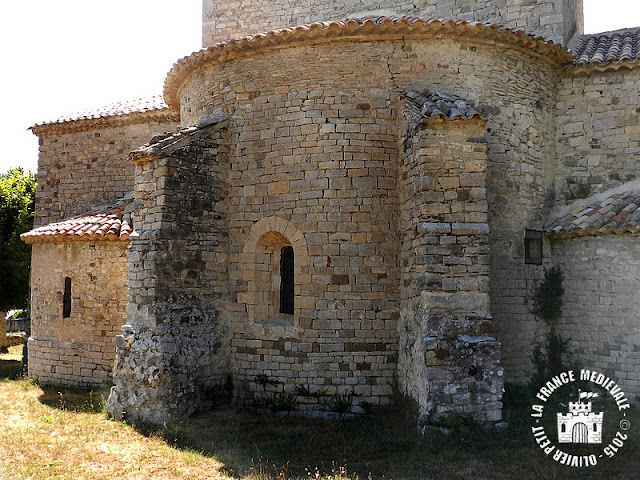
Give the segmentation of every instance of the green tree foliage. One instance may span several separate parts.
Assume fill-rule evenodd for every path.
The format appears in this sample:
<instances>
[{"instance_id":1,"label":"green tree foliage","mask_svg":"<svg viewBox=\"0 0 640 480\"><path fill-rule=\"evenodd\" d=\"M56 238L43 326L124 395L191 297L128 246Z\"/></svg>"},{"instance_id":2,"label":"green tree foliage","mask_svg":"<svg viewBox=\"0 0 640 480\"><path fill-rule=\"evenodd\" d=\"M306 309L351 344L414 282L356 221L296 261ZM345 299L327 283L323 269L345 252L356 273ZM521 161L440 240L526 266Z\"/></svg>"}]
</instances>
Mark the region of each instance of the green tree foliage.
<instances>
[{"instance_id":1,"label":"green tree foliage","mask_svg":"<svg viewBox=\"0 0 640 480\"><path fill-rule=\"evenodd\" d=\"M31 253L31 247L20 240L20 235L33 227L36 187L36 174L29 172L25 173L22 168L14 168L5 173L0 175L0 311L27 307L28 299Z\"/></svg>"}]
</instances>

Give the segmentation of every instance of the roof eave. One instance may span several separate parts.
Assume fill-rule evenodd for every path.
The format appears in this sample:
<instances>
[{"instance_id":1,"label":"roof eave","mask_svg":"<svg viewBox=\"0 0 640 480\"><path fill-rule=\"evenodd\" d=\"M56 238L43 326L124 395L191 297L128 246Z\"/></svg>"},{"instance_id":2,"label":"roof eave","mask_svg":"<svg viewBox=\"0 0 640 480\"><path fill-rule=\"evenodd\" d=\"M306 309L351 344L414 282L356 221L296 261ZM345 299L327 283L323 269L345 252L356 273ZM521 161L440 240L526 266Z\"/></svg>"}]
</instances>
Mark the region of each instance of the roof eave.
<instances>
[{"instance_id":1,"label":"roof eave","mask_svg":"<svg viewBox=\"0 0 640 480\"><path fill-rule=\"evenodd\" d=\"M102 116L95 118L87 118L64 121L58 121L34 125L28 128L37 136L42 137L57 135L67 133L73 133L97 129L153 122L161 123L174 122L179 122L179 113L169 108L151 110L121 115Z\"/></svg>"},{"instance_id":2,"label":"roof eave","mask_svg":"<svg viewBox=\"0 0 640 480\"><path fill-rule=\"evenodd\" d=\"M457 37L464 36L482 41L507 43L539 53L563 66L572 62L573 58L570 52L563 47L545 39L526 34L520 31L513 31L500 26L459 20L421 19L412 16L394 19L387 17L352 19L342 21L322 22L270 31L265 33L244 37L220 43L194 53L177 61L167 76L164 86L164 100L170 108L177 110L179 106L179 91L191 74L205 66L230 60L266 50L274 50L307 44L317 44L342 41L376 41L415 37L415 38L434 37L451 34Z\"/></svg>"},{"instance_id":3,"label":"roof eave","mask_svg":"<svg viewBox=\"0 0 640 480\"><path fill-rule=\"evenodd\" d=\"M580 76L591 75L595 73L604 73L623 70L627 70L628 71L640 68L640 63L638 59L632 60L626 60L626 59L619 62L610 62L603 64L588 64L582 63L575 65L570 65L565 69L574 76Z\"/></svg>"},{"instance_id":4,"label":"roof eave","mask_svg":"<svg viewBox=\"0 0 640 480\"><path fill-rule=\"evenodd\" d=\"M129 242L129 233L118 235L112 233L104 235L59 235L55 234L43 235L28 235L28 233L20 236L22 241L30 245L50 243L85 243L108 242L112 243L119 242Z\"/></svg>"}]
</instances>

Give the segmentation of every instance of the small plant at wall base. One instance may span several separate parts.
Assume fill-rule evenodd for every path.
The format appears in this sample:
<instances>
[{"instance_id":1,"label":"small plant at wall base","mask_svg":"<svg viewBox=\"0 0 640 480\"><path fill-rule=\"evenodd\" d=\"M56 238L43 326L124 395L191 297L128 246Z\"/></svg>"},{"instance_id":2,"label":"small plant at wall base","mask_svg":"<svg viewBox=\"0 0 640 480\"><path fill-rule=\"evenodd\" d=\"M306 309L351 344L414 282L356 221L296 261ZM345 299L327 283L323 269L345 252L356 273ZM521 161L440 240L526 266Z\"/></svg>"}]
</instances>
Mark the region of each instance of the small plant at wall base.
<instances>
[{"instance_id":1,"label":"small plant at wall base","mask_svg":"<svg viewBox=\"0 0 640 480\"><path fill-rule=\"evenodd\" d=\"M547 336L546 345L537 344L534 349L532 356L535 372L532 377L532 386L536 388L544 384L552 377L561 373L567 369L566 365L563 358L568 352L568 340L564 339L554 332L550 332Z\"/></svg>"},{"instance_id":2,"label":"small plant at wall base","mask_svg":"<svg viewBox=\"0 0 640 480\"><path fill-rule=\"evenodd\" d=\"M282 392L274 394L272 402L272 407L275 412L284 411L288 412L296 409L298 402L298 396L294 393L289 393Z\"/></svg>"},{"instance_id":3,"label":"small plant at wall base","mask_svg":"<svg viewBox=\"0 0 640 480\"><path fill-rule=\"evenodd\" d=\"M545 268L544 279L535 286L532 297L533 305L532 313L537 317L543 320L554 330L556 324L562 313L564 289L563 284L564 276L558 265L546 270Z\"/></svg>"},{"instance_id":4,"label":"small plant at wall base","mask_svg":"<svg viewBox=\"0 0 640 480\"><path fill-rule=\"evenodd\" d=\"M534 288L531 299L533 304L532 313L546 323L550 328L544 345L537 344L532 355L532 360L535 370L532 379L532 386L536 387L543 384L550 378L565 370L565 364L562 357L568 352L568 340L562 338L556 331L557 323L562 314L563 296L565 291L563 285L564 275L559 266L555 266L545 270L544 277Z\"/></svg>"}]
</instances>

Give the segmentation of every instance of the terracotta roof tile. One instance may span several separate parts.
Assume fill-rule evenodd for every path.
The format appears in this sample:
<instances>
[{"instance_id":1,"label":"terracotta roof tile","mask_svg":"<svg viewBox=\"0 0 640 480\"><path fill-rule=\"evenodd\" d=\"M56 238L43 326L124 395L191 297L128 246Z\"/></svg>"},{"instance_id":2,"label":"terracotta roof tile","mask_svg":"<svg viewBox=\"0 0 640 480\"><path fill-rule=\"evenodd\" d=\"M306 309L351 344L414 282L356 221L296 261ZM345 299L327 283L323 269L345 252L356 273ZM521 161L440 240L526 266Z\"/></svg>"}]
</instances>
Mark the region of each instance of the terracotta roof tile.
<instances>
[{"instance_id":1,"label":"terracotta roof tile","mask_svg":"<svg viewBox=\"0 0 640 480\"><path fill-rule=\"evenodd\" d=\"M552 238L571 238L581 236L585 236L609 234L636 233L640 232L640 182L634 181L588 198L579 200L563 208L555 214L547 229L548 236Z\"/></svg>"},{"instance_id":2,"label":"terracotta roof tile","mask_svg":"<svg viewBox=\"0 0 640 480\"><path fill-rule=\"evenodd\" d=\"M168 107L161 96L154 96L119 102L92 110L63 116L51 121L42 122L29 127L37 135L45 133L58 133L62 131L74 131L83 130L97 126L109 126L119 124L135 123L137 121L146 121L150 120L163 121L175 121L179 120L179 115Z\"/></svg>"},{"instance_id":3,"label":"terracotta roof tile","mask_svg":"<svg viewBox=\"0 0 640 480\"><path fill-rule=\"evenodd\" d=\"M482 113L478 110L479 106L455 94L440 92L427 93L421 94L414 92L410 92L406 94L406 98L412 105L418 109L423 117L428 118L444 118L450 120L458 118L468 119L476 117L479 118L484 118Z\"/></svg>"},{"instance_id":4,"label":"terracotta roof tile","mask_svg":"<svg viewBox=\"0 0 640 480\"><path fill-rule=\"evenodd\" d=\"M59 241L64 238L75 239L81 238L95 240L96 238L117 239L128 237L132 233L131 210L131 197L119 201L114 205L98 209L64 220L46 225L32 230L21 235L21 239L27 243L38 243L42 241Z\"/></svg>"},{"instance_id":5,"label":"terracotta roof tile","mask_svg":"<svg viewBox=\"0 0 640 480\"><path fill-rule=\"evenodd\" d=\"M582 36L573 52L575 66L603 66L612 63L619 63L625 61L632 62L636 62L640 56L640 28L638 29L630 29Z\"/></svg>"}]
</instances>

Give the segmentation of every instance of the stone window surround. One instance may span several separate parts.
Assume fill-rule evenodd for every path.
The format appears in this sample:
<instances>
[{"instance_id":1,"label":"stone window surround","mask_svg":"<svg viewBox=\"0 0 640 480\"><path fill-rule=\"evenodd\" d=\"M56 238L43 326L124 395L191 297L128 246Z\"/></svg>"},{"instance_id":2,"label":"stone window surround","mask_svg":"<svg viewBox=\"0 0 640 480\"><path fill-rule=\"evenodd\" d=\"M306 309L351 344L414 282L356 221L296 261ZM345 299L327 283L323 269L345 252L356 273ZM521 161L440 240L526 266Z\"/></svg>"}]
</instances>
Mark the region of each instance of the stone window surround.
<instances>
[{"instance_id":1,"label":"stone window surround","mask_svg":"<svg viewBox=\"0 0 640 480\"><path fill-rule=\"evenodd\" d=\"M299 302L300 297L309 295L305 280L310 277L302 273L312 265L304 235L300 229L293 223L277 216L272 216L261 219L254 224L247 235L244 245L242 259L238 267L243 270L243 276L247 281L247 293L238 297L238 303L245 303L249 323L286 323L295 326L299 325L301 307L309 302ZM280 314L280 261L281 249L286 246L292 246L295 255L294 268L294 314Z\"/></svg>"}]
</instances>

